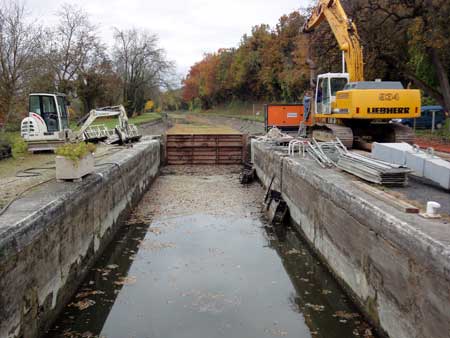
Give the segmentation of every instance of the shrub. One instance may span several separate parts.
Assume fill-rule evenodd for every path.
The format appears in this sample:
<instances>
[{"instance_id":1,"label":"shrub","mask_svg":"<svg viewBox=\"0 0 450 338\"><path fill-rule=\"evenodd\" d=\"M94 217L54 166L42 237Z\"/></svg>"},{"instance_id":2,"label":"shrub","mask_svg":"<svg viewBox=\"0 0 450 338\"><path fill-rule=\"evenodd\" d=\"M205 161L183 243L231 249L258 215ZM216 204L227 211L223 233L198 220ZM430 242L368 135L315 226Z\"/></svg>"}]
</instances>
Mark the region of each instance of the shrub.
<instances>
[{"instance_id":1,"label":"shrub","mask_svg":"<svg viewBox=\"0 0 450 338\"><path fill-rule=\"evenodd\" d=\"M65 157L73 161L77 162L89 153L94 153L96 149L96 147L94 144L90 143L80 142L82 143L72 143L68 144L58 147L55 151L57 155Z\"/></svg>"}]
</instances>

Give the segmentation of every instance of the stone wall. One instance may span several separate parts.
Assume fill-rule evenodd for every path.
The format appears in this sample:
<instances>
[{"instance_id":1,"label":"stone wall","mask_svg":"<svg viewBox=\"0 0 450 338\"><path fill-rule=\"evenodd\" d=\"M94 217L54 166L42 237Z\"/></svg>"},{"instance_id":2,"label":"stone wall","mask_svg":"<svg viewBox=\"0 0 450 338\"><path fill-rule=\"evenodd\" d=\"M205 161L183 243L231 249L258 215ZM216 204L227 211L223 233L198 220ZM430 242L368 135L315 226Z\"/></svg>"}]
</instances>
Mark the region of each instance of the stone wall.
<instances>
[{"instance_id":1,"label":"stone wall","mask_svg":"<svg viewBox=\"0 0 450 338\"><path fill-rule=\"evenodd\" d=\"M123 220L127 217L132 206L136 204L158 174L160 162L160 141L145 139L129 149L123 150L104 160L105 164L97 168L97 172L87 177L80 183L62 183L52 182L35 190L13 203L6 213L0 217L0 338L15 337L31 338L39 336L52 322L71 297L89 269L112 238Z\"/></svg>"},{"instance_id":2,"label":"stone wall","mask_svg":"<svg viewBox=\"0 0 450 338\"><path fill-rule=\"evenodd\" d=\"M379 329L380 333L394 338L433 338L450 336L450 231L448 222L426 220L417 215L405 214L359 189L353 182L356 178L331 169L320 169L313 160L293 159L280 150L258 141L252 141L252 156L258 176L266 187L273 181L273 189L280 190L289 207L292 221L317 253L367 316Z\"/></svg>"}]
</instances>

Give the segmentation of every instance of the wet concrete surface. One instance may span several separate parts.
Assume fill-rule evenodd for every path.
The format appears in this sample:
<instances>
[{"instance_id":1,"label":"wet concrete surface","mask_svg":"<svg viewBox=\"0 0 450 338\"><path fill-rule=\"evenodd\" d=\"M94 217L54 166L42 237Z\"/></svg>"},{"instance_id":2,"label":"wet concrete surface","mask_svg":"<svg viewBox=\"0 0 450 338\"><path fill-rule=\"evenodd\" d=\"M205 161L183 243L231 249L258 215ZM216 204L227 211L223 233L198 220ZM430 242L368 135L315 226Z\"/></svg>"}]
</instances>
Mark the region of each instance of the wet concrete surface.
<instances>
[{"instance_id":1,"label":"wet concrete surface","mask_svg":"<svg viewBox=\"0 0 450 338\"><path fill-rule=\"evenodd\" d=\"M273 228L267 224L260 205L265 192L257 182L245 188L238 183L239 167L166 167L142 201L83 283L54 326L44 337L80 337L135 338L158 337L162 338L265 337L320 337L325 338L374 337L373 331L356 310L331 276L308 250L306 245L290 227Z\"/></svg>"}]
</instances>

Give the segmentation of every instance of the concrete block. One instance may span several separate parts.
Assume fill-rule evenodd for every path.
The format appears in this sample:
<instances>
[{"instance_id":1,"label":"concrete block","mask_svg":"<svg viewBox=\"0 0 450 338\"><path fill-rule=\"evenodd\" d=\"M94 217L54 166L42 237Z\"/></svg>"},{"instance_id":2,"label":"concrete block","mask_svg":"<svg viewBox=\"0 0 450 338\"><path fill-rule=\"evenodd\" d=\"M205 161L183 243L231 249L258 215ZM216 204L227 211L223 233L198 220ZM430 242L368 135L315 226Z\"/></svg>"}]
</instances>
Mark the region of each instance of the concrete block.
<instances>
[{"instance_id":1,"label":"concrete block","mask_svg":"<svg viewBox=\"0 0 450 338\"><path fill-rule=\"evenodd\" d=\"M62 156L56 156L55 160L56 168L56 180L78 180L86 175L91 173L95 170L94 165L94 156L89 153L77 162Z\"/></svg>"},{"instance_id":2,"label":"concrete block","mask_svg":"<svg viewBox=\"0 0 450 338\"><path fill-rule=\"evenodd\" d=\"M406 155L406 166L414 171L413 174L420 177L424 177L425 167L426 160L429 159L429 155L421 152L407 152Z\"/></svg>"},{"instance_id":3,"label":"concrete block","mask_svg":"<svg viewBox=\"0 0 450 338\"><path fill-rule=\"evenodd\" d=\"M395 164L400 165L405 165L406 161L406 152L413 152L413 147L406 143L374 143L372 149L372 157L376 159Z\"/></svg>"},{"instance_id":4,"label":"concrete block","mask_svg":"<svg viewBox=\"0 0 450 338\"><path fill-rule=\"evenodd\" d=\"M428 159L425 161L424 172L424 177L431 180L436 183L440 185L443 189L450 189L450 162L444 160L439 158L434 158L432 159Z\"/></svg>"}]
</instances>

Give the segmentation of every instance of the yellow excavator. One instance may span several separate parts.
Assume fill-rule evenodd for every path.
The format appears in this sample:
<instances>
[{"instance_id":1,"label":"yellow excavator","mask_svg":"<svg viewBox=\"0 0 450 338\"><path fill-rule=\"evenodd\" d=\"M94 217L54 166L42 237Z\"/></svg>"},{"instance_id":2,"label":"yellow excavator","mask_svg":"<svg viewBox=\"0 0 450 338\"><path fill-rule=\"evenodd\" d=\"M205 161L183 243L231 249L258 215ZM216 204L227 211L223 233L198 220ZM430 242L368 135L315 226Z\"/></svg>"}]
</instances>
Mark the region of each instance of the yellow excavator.
<instances>
[{"instance_id":1,"label":"yellow excavator","mask_svg":"<svg viewBox=\"0 0 450 338\"><path fill-rule=\"evenodd\" d=\"M374 141L379 142L404 142L413 143L414 135L412 129L391 120L397 119L416 118L420 116L421 108L421 94L419 90L404 89L402 82L380 81L364 81L364 71L363 52L356 26L347 16L339 0L319 0L318 4L306 22L303 28L304 33L310 33L325 20L328 22L343 54L343 73L334 73L322 74L317 77L314 102L312 106L315 122L310 131L313 137L320 140L329 140L338 137L350 149L354 143L366 144Z\"/></svg>"}]
</instances>

